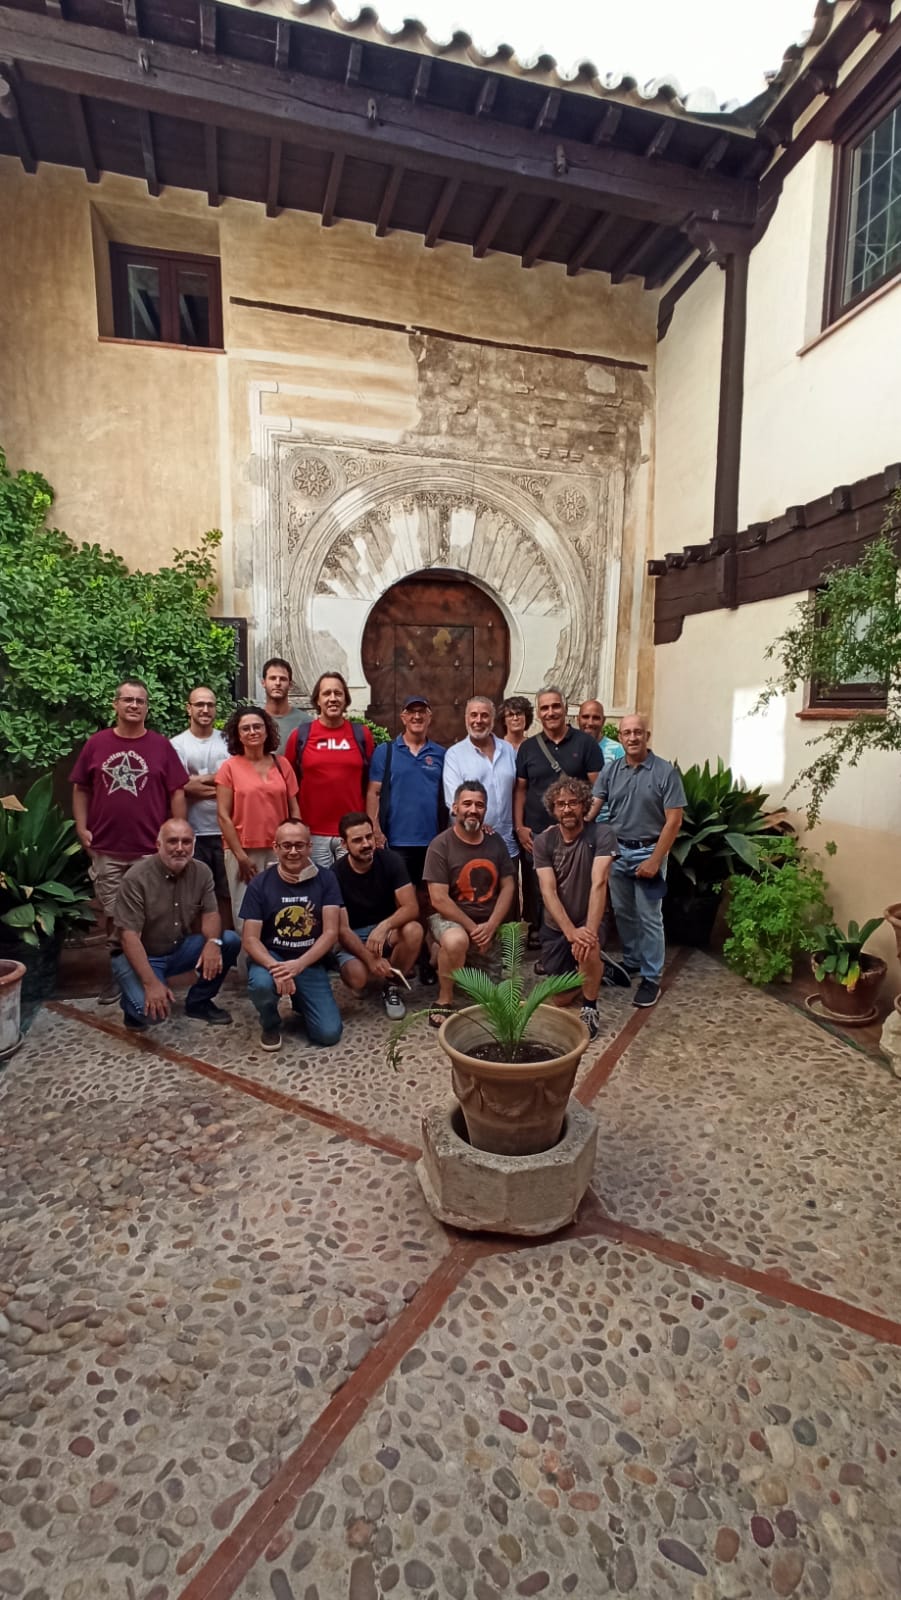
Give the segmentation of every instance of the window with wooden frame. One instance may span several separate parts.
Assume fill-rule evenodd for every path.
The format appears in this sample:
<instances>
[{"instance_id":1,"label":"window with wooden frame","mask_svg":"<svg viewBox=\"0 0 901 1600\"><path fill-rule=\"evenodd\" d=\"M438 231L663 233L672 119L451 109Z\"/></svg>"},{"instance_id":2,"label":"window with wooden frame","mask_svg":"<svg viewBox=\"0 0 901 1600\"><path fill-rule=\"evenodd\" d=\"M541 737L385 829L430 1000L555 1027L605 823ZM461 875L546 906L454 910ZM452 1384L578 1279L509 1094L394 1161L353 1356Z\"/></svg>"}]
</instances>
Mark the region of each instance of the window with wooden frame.
<instances>
[{"instance_id":1,"label":"window with wooden frame","mask_svg":"<svg viewBox=\"0 0 901 1600\"><path fill-rule=\"evenodd\" d=\"M809 686L808 707L811 711L817 710L843 712L884 710L887 706L888 686L884 681L877 681L868 675L861 674L839 682L830 682L824 676L812 679ZM868 616L861 616L854 630L856 638L862 638L870 620ZM818 608L817 622L823 627L826 622L826 612Z\"/></svg>"},{"instance_id":2,"label":"window with wooden frame","mask_svg":"<svg viewBox=\"0 0 901 1600\"><path fill-rule=\"evenodd\" d=\"M870 97L866 115L846 130L836 148L825 317L825 325L833 322L901 273L901 85L897 81L875 101Z\"/></svg>"},{"instance_id":3,"label":"window with wooden frame","mask_svg":"<svg viewBox=\"0 0 901 1600\"><path fill-rule=\"evenodd\" d=\"M220 268L218 258L110 243L110 253L115 337L126 339L199 348L222 348L222 322Z\"/></svg>"}]
</instances>

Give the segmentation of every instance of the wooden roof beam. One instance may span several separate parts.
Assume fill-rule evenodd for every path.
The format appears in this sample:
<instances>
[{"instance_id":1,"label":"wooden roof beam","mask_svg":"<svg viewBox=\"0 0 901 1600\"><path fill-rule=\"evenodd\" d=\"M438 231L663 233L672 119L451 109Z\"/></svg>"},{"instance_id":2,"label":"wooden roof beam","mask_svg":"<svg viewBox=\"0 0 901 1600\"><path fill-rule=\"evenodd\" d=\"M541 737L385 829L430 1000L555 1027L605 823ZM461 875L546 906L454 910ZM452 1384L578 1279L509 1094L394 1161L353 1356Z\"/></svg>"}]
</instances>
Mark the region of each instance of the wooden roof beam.
<instances>
[{"instance_id":1,"label":"wooden roof beam","mask_svg":"<svg viewBox=\"0 0 901 1600\"><path fill-rule=\"evenodd\" d=\"M432 57L423 57L418 64L414 81L411 98L415 104L427 98L432 68Z\"/></svg>"},{"instance_id":2,"label":"wooden roof beam","mask_svg":"<svg viewBox=\"0 0 901 1600\"><path fill-rule=\"evenodd\" d=\"M390 171L380 205L375 227L375 237L384 237L388 231L392 214L403 179L405 170L402 165L395 165Z\"/></svg>"},{"instance_id":3,"label":"wooden roof beam","mask_svg":"<svg viewBox=\"0 0 901 1600\"><path fill-rule=\"evenodd\" d=\"M617 221L616 217L606 213L601 213L590 226L576 247L566 264L567 276L574 276L593 255L603 240L615 226Z\"/></svg>"},{"instance_id":4,"label":"wooden roof beam","mask_svg":"<svg viewBox=\"0 0 901 1600\"><path fill-rule=\"evenodd\" d=\"M219 168L218 131L215 126L207 125L204 129L204 140L206 185L208 204L217 208L221 202L221 196L219 184Z\"/></svg>"},{"instance_id":5,"label":"wooden roof beam","mask_svg":"<svg viewBox=\"0 0 901 1600\"><path fill-rule=\"evenodd\" d=\"M428 225L424 241L426 248L433 248L437 242L447 217L460 189L460 179L449 178L445 182Z\"/></svg>"},{"instance_id":6,"label":"wooden roof beam","mask_svg":"<svg viewBox=\"0 0 901 1600\"><path fill-rule=\"evenodd\" d=\"M344 81L347 86L356 86L360 80L362 65L362 53L363 49L361 41L353 39L350 43Z\"/></svg>"},{"instance_id":7,"label":"wooden roof beam","mask_svg":"<svg viewBox=\"0 0 901 1600\"><path fill-rule=\"evenodd\" d=\"M475 108L475 116L479 118L488 116L492 111L500 82L496 76L489 76L483 83L479 93Z\"/></svg>"},{"instance_id":8,"label":"wooden roof beam","mask_svg":"<svg viewBox=\"0 0 901 1600\"><path fill-rule=\"evenodd\" d=\"M214 53L216 49L217 11L214 0L199 0L199 37L201 50L207 53Z\"/></svg>"},{"instance_id":9,"label":"wooden roof beam","mask_svg":"<svg viewBox=\"0 0 901 1600\"><path fill-rule=\"evenodd\" d=\"M472 251L474 258L481 259L486 254L515 199L516 193L515 189L507 188L498 192L483 222L475 240Z\"/></svg>"},{"instance_id":10,"label":"wooden roof beam","mask_svg":"<svg viewBox=\"0 0 901 1600\"><path fill-rule=\"evenodd\" d=\"M553 129L559 110L562 98L560 91L550 91L545 98L533 125L536 132L548 132Z\"/></svg>"},{"instance_id":11,"label":"wooden roof beam","mask_svg":"<svg viewBox=\"0 0 901 1600\"><path fill-rule=\"evenodd\" d=\"M0 56L15 60L23 84L59 88L158 113L331 153L336 149L371 162L497 188L506 187L512 174L518 192L619 213L641 221L672 222L692 211L747 225L756 213L756 185L716 174L703 174L681 162L668 162L663 172L640 155L617 148L581 145L559 173L546 137L531 130L483 119L476 138L472 115L382 94L372 117L373 95L364 86L352 87L295 72L275 74L273 67L217 56L156 40L146 43L142 61L131 40L113 30L0 7Z\"/></svg>"},{"instance_id":12,"label":"wooden roof beam","mask_svg":"<svg viewBox=\"0 0 901 1600\"><path fill-rule=\"evenodd\" d=\"M87 123L84 102L80 95L72 95L69 99L73 128L81 162L88 183L99 183L100 175Z\"/></svg>"},{"instance_id":13,"label":"wooden roof beam","mask_svg":"<svg viewBox=\"0 0 901 1600\"><path fill-rule=\"evenodd\" d=\"M274 55L274 65L280 72L285 70L289 67L291 36L291 26L285 19L279 19L276 24Z\"/></svg>"},{"instance_id":14,"label":"wooden roof beam","mask_svg":"<svg viewBox=\"0 0 901 1600\"><path fill-rule=\"evenodd\" d=\"M522 268L531 268L554 233L568 208L568 201L560 200L551 203L538 226L526 245L521 258Z\"/></svg>"},{"instance_id":15,"label":"wooden roof beam","mask_svg":"<svg viewBox=\"0 0 901 1600\"><path fill-rule=\"evenodd\" d=\"M121 0L122 10L126 33L133 35L139 35L141 31L137 9L137 0Z\"/></svg>"},{"instance_id":16,"label":"wooden roof beam","mask_svg":"<svg viewBox=\"0 0 901 1600\"><path fill-rule=\"evenodd\" d=\"M590 136L592 145L597 146L608 144L614 139L623 115L623 108L616 104L608 104Z\"/></svg>"},{"instance_id":17,"label":"wooden roof beam","mask_svg":"<svg viewBox=\"0 0 901 1600\"><path fill-rule=\"evenodd\" d=\"M332 156L321 211L321 226L326 227L332 226L335 219L335 209L344 167L345 158L343 153L336 151Z\"/></svg>"},{"instance_id":18,"label":"wooden roof beam","mask_svg":"<svg viewBox=\"0 0 901 1600\"><path fill-rule=\"evenodd\" d=\"M676 123L671 117L661 121L657 129L650 140L645 150L645 156L650 159L658 159L663 155L669 144L675 131Z\"/></svg>"},{"instance_id":19,"label":"wooden roof beam","mask_svg":"<svg viewBox=\"0 0 901 1600\"><path fill-rule=\"evenodd\" d=\"M703 172L712 172L717 168L725 156L730 146L729 136L721 133L710 145L699 163L699 170Z\"/></svg>"},{"instance_id":20,"label":"wooden roof beam","mask_svg":"<svg viewBox=\"0 0 901 1600\"><path fill-rule=\"evenodd\" d=\"M267 217L276 217L279 213L279 192L281 169L282 143L281 139L271 139L269 143L268 156L265 213Z\"/></svg>"},{"instance_id":21,"label":"wooden roof beam","mask_svg":"<svg viewBox=\"0 0 901 1600\"><path fill-rule=\"evenodd\" d=\"M4 71L0 77L0 115L10 128L18 155L25 172L34 173L37 168L37 162L31 144L28 132L24 123L13 83Z\"/></svg>"},{"instance_id":22,"label":"wooden roof beam","mask_svg":"<svg viewBox=\"0 0 901 1600\"><path fill-rule=\"evenodd\" d=\"M141 109L137 111L143 165L148 191L151 196L156 197L161 193L161 187L158 176L151 118L149 111Z\"/></svg>"},{"instance_id":23,"label":"wooden roof beam","mask_svg":"<svg viewBox=\"0 0 901 1600\"><path fill-rule=\"evenodd\" d=\"M622 251L611 269L611 283L616 285L622 282L626 276L633 274L642 257L664 230L660 225L648 224L640 230L631 243Z\"/></svg>"}]
</instances>

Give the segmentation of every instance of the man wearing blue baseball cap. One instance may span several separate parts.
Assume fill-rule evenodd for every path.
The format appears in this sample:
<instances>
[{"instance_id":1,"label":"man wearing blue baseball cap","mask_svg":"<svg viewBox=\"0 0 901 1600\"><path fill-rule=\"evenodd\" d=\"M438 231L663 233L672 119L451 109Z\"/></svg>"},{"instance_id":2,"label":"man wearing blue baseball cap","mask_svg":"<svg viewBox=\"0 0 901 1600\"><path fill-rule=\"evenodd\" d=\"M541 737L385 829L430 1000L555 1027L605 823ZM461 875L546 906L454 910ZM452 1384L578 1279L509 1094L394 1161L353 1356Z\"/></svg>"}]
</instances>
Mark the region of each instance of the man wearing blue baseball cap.
<instances>
[{"instance_id":1,"label":"man wearing blue baseball cap","mask_svg":"<svg viewBox=\"0 0 901 1600\"><path fill-rule=\"evenodd\" d=\"M442 779L445 750L428 737L433 713L427 696L413 693L406 698L401 713L402 732L390 743L377 745L371 762L365 809L372 822L377 847L389 846L403 857L412 884L416 887L424 922L432 911L422 884L426 852L433 839L448 825L442 790ZM420 964L420 981L433 984L437 978L424 949Z\"/></svg>"}]
</instances>

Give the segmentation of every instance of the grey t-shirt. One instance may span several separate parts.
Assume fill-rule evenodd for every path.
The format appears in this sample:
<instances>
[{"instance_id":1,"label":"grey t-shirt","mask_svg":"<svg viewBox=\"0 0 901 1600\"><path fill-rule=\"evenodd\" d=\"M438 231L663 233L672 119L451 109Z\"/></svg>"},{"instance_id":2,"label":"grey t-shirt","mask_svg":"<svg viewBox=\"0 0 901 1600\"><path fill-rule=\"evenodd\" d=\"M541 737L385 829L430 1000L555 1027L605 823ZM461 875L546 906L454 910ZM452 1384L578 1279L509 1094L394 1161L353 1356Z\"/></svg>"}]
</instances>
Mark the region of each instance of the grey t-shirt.
<instances>
[{"instance_id":1,"label":"grey t-shirt","mask_svg":"<svg viewBox=\"0 0 901 1600\"><path fill-rule=\"evenodd\" d=\"M280 733L279 753L284 754L290 734L300 726L311 722L315 718L312 710L295 707L288 711L272 718Z\"/></svg>"},{"instance_id":2,"label":"grey t-shirt","mask_svg":"<svg viewBox=\"0 0 901 1600\"><path fill-rule=\"evenodd\" d=\"M224 735L215 728L207 739L199 739L188 729L170 740L190 776L208 776L212 778L229 755ZM196 835L216 835L220 833L216 798L188 802L188 820Z\"/></svg>"},{"instance_id":3,"label":"grey t-shirt","mask_svg":"<svg viewBox=\"0 0 901 1600\"><path fill-rule=\"evenodd\" d=\"M503 879L513 875L513 864L500 834L485 834L479 844L471 844L459 838L452 826L437 836L428 847L423 870L423 881L447 885L451 899L473 923L488 922L495 908Z\"/></svg>"},{"instance_id":4,"label":"grey t-shirt","mask_svg":"<svg viewBox=\"0 0 901 1600\"><path fill-rule=\"evenodd\" d=\"M535 837L533 843L533 861L535 869L551 868L555 876L559 898L569 916L577 927L583 926L588 912L593 864L597 857L614 856L618 853L615 837L610 827L601 823L587 823L575 841L567 842L556 824ZM543 918L549 926L559 931L559 924L546 907Z\"/></svg>"},{"instance_id":5,"label":"grey t-shirt","mask_svg":"<svg viewBox=\"0 0 901 1600\"><path fill-rule=\"evenodd\" d=\"M649 750L643 763L630 767L625 757L604 765L593 787L594 797L606 800L609 810L609 822L618 840L645 838L656 840L665 824L665 810L684 807L686 801L681 778L675 767Z\"/></svg>"}]
</instances>

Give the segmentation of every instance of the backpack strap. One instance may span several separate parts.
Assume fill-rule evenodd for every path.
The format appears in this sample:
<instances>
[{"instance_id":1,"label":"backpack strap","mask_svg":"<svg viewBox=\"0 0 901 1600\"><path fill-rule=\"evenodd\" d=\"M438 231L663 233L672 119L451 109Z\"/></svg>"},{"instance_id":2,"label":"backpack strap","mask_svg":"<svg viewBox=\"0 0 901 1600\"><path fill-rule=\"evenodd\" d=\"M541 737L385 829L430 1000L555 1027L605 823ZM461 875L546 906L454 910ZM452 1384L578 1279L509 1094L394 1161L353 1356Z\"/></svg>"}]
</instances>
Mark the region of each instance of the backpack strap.
<instances>
[{"instance_id":1,"label":"backpack strap","mask_svg":"<svg viewBox=\"0 0 901 1600\"><path fill-rule=\"evenodd\" d=\"M366 728L364 722L353 721L349 722L353 730L354 738L361 756L363 765L362 782L363 799L365 804L365 796L368 783L370 761L366 743Z\"/></svg>"},{"instance_id":2,"label":"backpack strap","mask_svg":"<svg viewBox=\"0 0 901 1600\"><path fill-rule=\"evenodd\" d=\"M296 731L297 735L294 757L294 770L299 786L302 776L302 766L303 752L309 739L312 722L307 722L299 725Z\"/></svg>"},{"instance_id":3,"label":"backpack strap","mask_svg":"<svg viewBox=\"0 0 901 1600\"><path fill-rule=\"evenodd\" d=\"M387 745L386 752L385 767L380 789L378 814L379 826L383 835L388 839L388 828L391 787L391 774L393 758L394 741L392 740Z\"/></svg>"}]
</instances>

